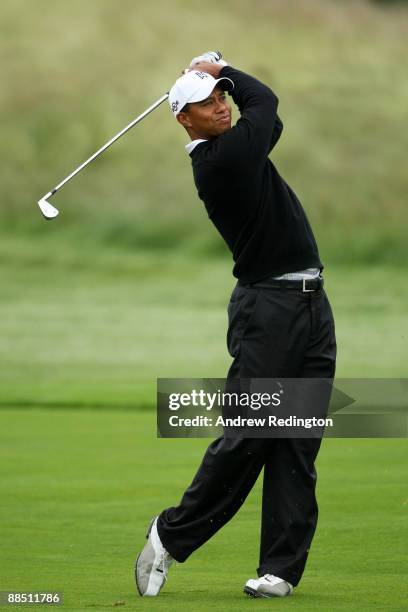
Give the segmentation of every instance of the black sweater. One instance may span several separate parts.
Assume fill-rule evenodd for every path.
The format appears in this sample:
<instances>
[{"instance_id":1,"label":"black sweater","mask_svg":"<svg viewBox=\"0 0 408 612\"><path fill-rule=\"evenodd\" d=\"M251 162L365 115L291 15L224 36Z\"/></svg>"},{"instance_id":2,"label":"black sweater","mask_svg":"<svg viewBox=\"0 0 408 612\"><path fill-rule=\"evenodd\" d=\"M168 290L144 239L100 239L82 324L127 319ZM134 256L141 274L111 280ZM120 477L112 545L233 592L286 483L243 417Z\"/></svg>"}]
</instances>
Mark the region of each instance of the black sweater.
<instances>
[{"instance_id":1,"label":"black sweater","mask_svg":"<svg viewBox=\"0 0 408 612\"><path fill-rule=\"evenodd\" d=\"M232 253L235 264L232 274L244 282L249 283L268 277L312 267L322 268L314 236L304 211L296 195L282 178L267 156L280 138L283 126L277 114L278 99L270 89L252 77L227 65L219 74L232 79L235 85L232 97L242 115L235 125L222 135L198 144L191 153L194 178L199 197L204 203L210 218L226 242Z\"/></svg>"}]
</instances>

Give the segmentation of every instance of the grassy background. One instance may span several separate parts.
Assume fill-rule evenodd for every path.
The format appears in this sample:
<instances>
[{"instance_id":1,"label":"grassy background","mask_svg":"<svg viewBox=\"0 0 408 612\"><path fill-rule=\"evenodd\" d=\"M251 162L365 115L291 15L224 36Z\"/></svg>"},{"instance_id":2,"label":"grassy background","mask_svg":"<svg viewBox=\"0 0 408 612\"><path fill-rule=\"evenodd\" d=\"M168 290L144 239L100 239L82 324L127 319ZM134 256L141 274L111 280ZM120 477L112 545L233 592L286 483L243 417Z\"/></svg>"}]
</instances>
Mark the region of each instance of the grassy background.
<instances>
[{"instance_id":1,"label":"grassy background","mask_svg":"<svg viewBox=\"0 0 408 612\"><path fill-rule=\"evenodd\" d=\"M53 200L63 215L52 226L41 223L34 203L119 130L167 90L191 56L201 49L220 47L229 61L272 85L280 97L280 113L285 124L284 136L272 156L284 176L299 194L314 226L325 261L344 263L401 262L407 255L405 228L408 220L406 202L408 180L405 165L408 136L404 128L408 104L406 39L408 26L407 9L399 5L380 5L362 1L288 0L228 0L221 3L176 0L170 4L164 0L148 3L106 0L49 4L48 0L3 0L0 9L0 49L4 86L0 95L0 111L4 121L0 146L0 218L2 230L22 233L35 239L51 233L82 245L116 245L122 248L181 248L207 253L225 253L224 246L208 223L194 188L184 147L186 136L164 105L61 191Z\"/></svg>"},{"instance_id":2,"label":"grassy background","mask_svg":"<svg viewBox=\"0 0 408 612\"><path fill-rule=\"evenodd\" d=\"M106 250L102 253L73 253L55 246L32 253L31 246L6 238L0 247L1 273L7 292L0 301L0 362L1 405L33 406L52 405L94 406L115 405L140 408L155 406L155 382L157 377L224 377L230 364L225 341L227 318L226 305L234 284L230 273L231 263L222 259L185 258L182 254L139 253L132 257L119 252ZM326 273L326 285L334 310L339 348L337 371L338 377L402 377L406 376L408 286L401 271L383 266L345 268L332 266ZM11 251L16 254L11 262L7 254Z\"/></svg>"},{"instance_id":3,"label":"grassy background","mask_svg":"<svg viewBox=\"0 0 408 612\"><path fill-rule=\"evenodd\" d=\"M405 377L407 361L406 200L407 101L407 8L398 4L315 0L185 1L143 3L124 0L55 1L3 0L0 6L0 32L2 137L0 141L0 444L1 500L0 589L63 589L68 609L106 609L121 601L130 609L240 610L272 604L244 600L239 590L257 566L260 489L257 485L239 516L184 566L176 567L162 597L155 601L139 600L134 593L132 565L150 515L177 501L201 457L205 440L155 440L155 381L157 377L223 377L230 363L225 346L226 304L233 285L230 260L197 199L183 145L186 138L164 105L61 191L54 200L62 215L52 223L44 223L35 202L166 90L193 54L218 47L233 64L268 82L279 94L285 133L272 158L299 195L313 224L326 268L326 284L335 314L339 347L339 377ZM407 504L405 440L326 440L319 458L320 523L305 576L295 596L272 605L297 610L402 610L407 598L401 587L407 572L405 553Z\"/></svg>"}]
</instances>

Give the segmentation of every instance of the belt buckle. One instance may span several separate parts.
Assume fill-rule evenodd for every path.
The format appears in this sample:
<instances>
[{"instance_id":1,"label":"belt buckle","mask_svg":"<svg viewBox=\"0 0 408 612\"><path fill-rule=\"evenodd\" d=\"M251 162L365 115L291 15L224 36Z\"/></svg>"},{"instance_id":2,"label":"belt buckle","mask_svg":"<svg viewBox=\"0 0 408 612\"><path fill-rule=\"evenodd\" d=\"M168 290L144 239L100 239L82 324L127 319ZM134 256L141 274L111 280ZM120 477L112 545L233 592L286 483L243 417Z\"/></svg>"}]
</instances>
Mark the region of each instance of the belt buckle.
<instances>
[{"instance_id":1,"label":"belt buckle","mask_svg":"<svg viewBox=\"0 0 408 612\"><path fill-rule=\"evenodd\" d=\"M309 279L303 278L302 281L302 292L313 292L316 290L314 289L307 289L306 286L306 281L311 280L316 280L314 279Z\"/></svg>"}]
</instances>

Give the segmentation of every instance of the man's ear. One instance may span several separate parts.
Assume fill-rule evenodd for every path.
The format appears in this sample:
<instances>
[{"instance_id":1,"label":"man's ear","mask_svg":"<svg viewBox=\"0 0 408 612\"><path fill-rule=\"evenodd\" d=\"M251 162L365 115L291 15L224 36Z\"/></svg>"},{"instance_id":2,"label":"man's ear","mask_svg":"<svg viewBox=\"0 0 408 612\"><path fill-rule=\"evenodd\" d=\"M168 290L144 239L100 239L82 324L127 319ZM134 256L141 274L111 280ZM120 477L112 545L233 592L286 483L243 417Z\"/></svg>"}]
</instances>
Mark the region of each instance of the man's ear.
<instances>
[{"instance_id":1,"label":"man's ear","mask_svg":"<svg viewBox=\"0 0 408 612\"><path fill-rule=\"evenodd\" d=\"M176 117L177 121L184 127L187 128L191 128L192 126L188 113L184 112L180 112Z\"/></svg>"}]
</instances>

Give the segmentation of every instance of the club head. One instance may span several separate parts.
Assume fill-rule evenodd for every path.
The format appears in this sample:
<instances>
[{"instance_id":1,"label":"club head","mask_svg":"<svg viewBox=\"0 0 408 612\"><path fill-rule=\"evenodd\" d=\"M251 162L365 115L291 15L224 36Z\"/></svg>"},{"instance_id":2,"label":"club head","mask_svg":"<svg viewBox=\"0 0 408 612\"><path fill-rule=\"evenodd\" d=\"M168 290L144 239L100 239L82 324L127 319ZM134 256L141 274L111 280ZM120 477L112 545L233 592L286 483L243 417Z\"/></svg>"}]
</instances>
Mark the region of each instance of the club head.
<instances>
[{"instance_id":1,"label":"club head","mask_svg":"<svg viewBox=\"0 0 408 612\"><path fill-rule=\"evenodd\" d=\"M50 193L49 193L38 201L38 204L44 217L48 220L54 219L59 213L58 209L57 209L50 204L46 199L48 197L52 194Z\"/></svg>"}]
</instances>

